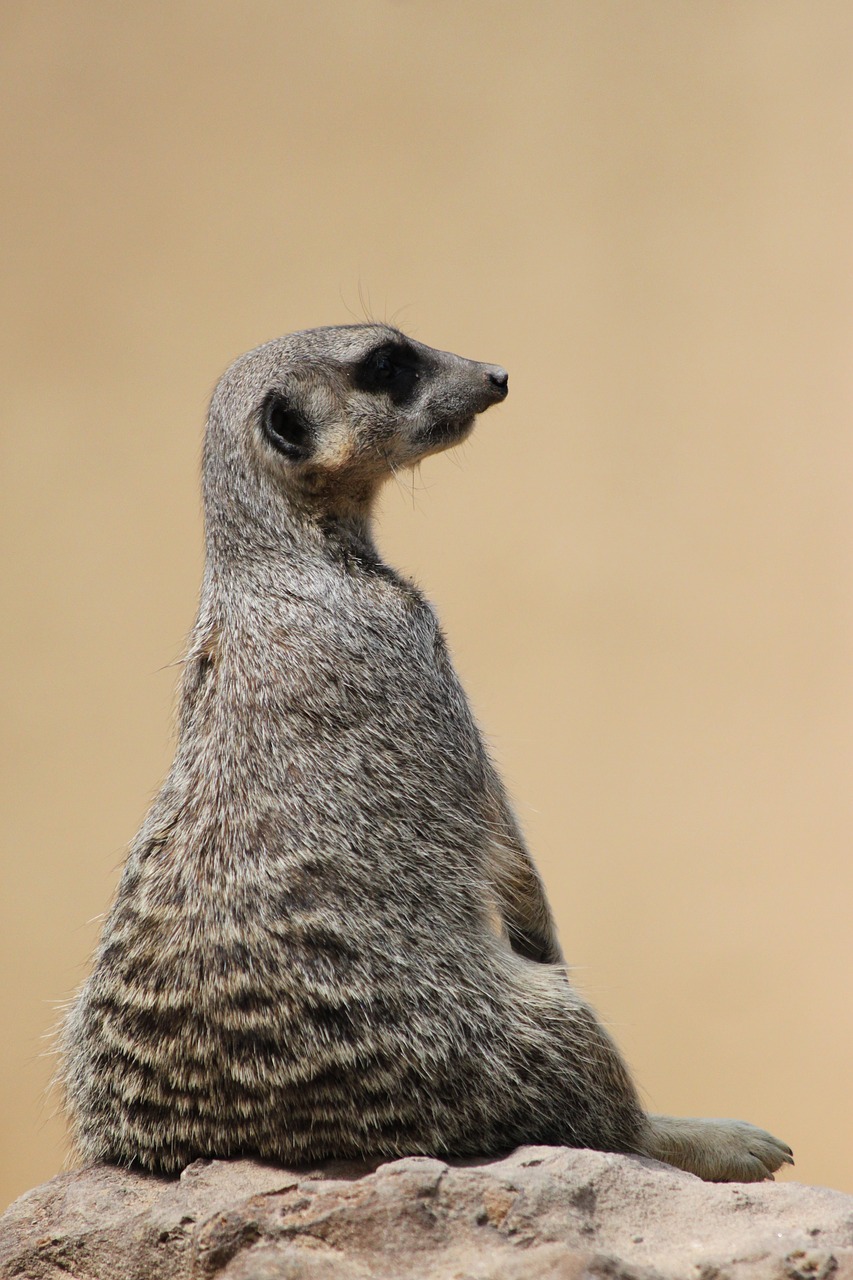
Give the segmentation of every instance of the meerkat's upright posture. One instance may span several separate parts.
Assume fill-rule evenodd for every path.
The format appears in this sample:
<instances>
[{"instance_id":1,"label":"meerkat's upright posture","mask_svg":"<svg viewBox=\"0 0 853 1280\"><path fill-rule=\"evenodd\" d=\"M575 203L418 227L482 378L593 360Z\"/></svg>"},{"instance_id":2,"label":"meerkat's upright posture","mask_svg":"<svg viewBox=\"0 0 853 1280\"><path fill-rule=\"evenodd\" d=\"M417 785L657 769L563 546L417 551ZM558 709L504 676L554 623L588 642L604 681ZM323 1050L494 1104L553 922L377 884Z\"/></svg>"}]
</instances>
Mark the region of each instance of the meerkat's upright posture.
<instances>
[{"instance_id":1,"label":"meerkat's upright posture","mask_svg":"<svg viewBox=\"0 0 853 1280\"><path fill-rule=\"evenodd\" d=\"M370 515L378 489L390 474L465 438L478 414L508 394L505 370L431 349L384 325L366 324L298 333L264 345L233 364L212 399L204 453L206 568L183 678L179 739L174 764L132 847L94 962L65 1026L63 1084L80 1156L175 1173L195 1158L253 1155L285 1163L374 1155L498 1153L521 1143L566 1144L653 1156L715 1180L762 1180L791 1156L787 1146L749 1123L645 1115L625 1065L595 1015L569 984L545 893L451 663L434 611L415 587L384 564L373 543Z\"/></svg>"}]
</instances>

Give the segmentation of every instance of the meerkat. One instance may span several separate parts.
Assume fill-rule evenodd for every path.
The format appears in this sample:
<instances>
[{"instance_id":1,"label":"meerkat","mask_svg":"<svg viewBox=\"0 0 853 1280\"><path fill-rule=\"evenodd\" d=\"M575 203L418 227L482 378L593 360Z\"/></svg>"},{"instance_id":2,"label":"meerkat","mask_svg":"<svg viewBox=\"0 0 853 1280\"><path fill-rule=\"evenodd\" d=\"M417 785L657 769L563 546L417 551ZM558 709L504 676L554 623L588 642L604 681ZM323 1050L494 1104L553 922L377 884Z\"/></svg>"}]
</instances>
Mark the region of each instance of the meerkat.
<instances>
[{"instance_id":1,"label":"meerkat","mask_svg":"<svg viewBox=\"0 0 853 1280\"><path fill-rule=\"evenodd\" d=\"M64 1025L62 1080L78 1156L174 1175L196 1158L253 1156L292 1165L335 1158L494 1154L522 1144L560 1144L654 1157L710 1180L764 1180L792 1156L786 1144L748 1123L646 1115L626 1065L593 1011L570 984L546 894L456 675L435 612L416 586L382 562L374 542L371 519L377 493L387 477L465 439L477 415L506 398L506 371L427 347L387 325L370 323L298 332L257 348L232 364L213 393L202 456L206 557L198 614L185 657L175 762L132 844L92 967Z\"/></svg>"}]
</instances>

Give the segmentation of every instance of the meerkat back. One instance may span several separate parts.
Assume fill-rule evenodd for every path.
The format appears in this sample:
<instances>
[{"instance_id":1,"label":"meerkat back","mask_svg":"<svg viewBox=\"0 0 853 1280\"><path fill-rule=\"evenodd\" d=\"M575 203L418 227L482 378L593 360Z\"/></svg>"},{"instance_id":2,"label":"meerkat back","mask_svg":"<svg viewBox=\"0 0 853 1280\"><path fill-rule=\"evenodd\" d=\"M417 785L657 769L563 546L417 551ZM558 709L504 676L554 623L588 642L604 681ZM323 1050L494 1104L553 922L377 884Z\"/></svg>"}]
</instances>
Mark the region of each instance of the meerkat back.
<instances>
[{"instance_id":1,"label":"meerkat back","mask_svg":"<svg viewBox=\"0 0 853 1280\"><path fill-rule=\"evenodd\" d=\"M505 370L425 347L387 326L371 324L305 331L265 345L238 360L220 381L210 406L203 461L206 557L199 609L185 658L176 759L133 844L87 980L64 1025L62 1077L74 1141L81 1156L174 1173L196 1158L254 1155L286 1163L377 1154L497 1152L524 1142L555 1142L657 1154L710 1177L764 1177L788 1151L759 1129L645 1116L627 1071L607 1034L568 983L545 894L461 689L433 610L417 589L381 561L370 528L377 491L390 475L464 439L479 414L506 397Z\"/></svg>"}]
</instances>

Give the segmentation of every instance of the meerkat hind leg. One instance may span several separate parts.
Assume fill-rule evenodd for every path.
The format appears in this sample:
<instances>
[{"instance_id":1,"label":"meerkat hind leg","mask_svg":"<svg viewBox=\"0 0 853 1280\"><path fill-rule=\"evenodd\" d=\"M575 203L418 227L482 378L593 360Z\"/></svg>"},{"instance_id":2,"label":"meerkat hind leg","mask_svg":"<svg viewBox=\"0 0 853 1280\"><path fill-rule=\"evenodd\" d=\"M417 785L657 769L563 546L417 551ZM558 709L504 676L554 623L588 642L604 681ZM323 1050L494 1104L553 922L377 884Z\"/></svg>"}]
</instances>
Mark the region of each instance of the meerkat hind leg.
<instances>
[{"instance_id":1,"label":"meerkat hind leg","mask_svg":"<svg viewBox=\"0 0 853 1280\"><path fill-rule=\"evenodd\" d=\"M747 1122L724 1119L701 1119L648 1115L642 1153L694 1174L707 1181L737 1181L748 1182L772 1179L773 1173L785 1163L794 1164L791 1149L768 1132Z\"/></svg>"}]
</instances>

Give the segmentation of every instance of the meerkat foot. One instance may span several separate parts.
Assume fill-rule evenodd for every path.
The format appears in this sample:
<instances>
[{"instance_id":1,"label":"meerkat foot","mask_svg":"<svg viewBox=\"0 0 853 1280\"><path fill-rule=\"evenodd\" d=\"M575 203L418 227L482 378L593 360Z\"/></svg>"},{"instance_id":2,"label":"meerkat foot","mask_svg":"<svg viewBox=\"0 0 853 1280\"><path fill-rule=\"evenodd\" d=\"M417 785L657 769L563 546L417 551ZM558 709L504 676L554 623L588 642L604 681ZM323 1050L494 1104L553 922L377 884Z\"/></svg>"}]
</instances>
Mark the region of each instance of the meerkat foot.
<instances>
[{"instance_id":1,"label":"meerkat foot","mask_svg":"<svg viewBox=\"0 0 853 1280\"><path fill-rule=\"evenodd\" d=\"M692 1173L707 1181L732 1181L749 1182L773 1179L773 1173L785 1163L794 1164L791 1148L767 1132L749 1123L735 1120L682 1118L656 1115L649 1115L644 1136L643 1153Z\"/></svg>"}]
</instances>

